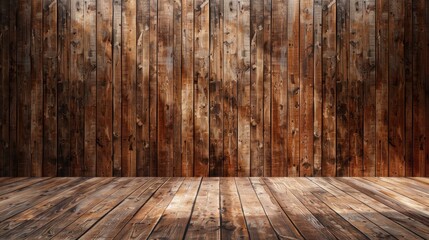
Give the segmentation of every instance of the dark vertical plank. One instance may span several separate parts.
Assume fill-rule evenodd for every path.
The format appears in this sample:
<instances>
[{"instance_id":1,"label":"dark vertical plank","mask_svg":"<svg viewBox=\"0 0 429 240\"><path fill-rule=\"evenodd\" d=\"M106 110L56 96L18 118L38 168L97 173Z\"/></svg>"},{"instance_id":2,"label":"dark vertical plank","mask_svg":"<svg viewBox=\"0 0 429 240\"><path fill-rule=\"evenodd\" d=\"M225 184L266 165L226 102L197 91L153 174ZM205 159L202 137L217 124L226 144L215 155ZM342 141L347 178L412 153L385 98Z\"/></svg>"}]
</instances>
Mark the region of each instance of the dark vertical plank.
<instances>
[{"instance_id":1,"label":"dark vertical plank","mask_svg":"<svg viewBox=\"0 0 429 240\"><path fill-rule=\"evenodd\" d=\"M314 97L314 29L313 20L314 14L313 10L314 6L312 0L302 0L300 4L300 42L299 57L300 61L299 65L300 71L300 117L299 126L300 130L299 141L299 176L313 176L313 166L314 162L313 153L314 153L313 146L314 143L313 138L314 127L313 123L314 115L313 101Z\"/></svg>"},{"instance_id":2,"label":"dark vertical plank","mask_svg":"<svg viewBox=\"0 0 429 240\"><path fill-rule=\"evenodd\" d=\"M209 144L210 142L209 151L209 176L222 176L223 168L222 159L223 161L223 140L224 136L223 131L223 106L222 102L223 98L223 90L222 86L223 82L223 46L224 6L224 0L210 1L210 64L209 69L210 73L209 92L210 103L209 116Z\"/></svg>"},{"instance_id":3,"label":"dark vertical plank","mask_svg":"<svg viewBox=\"0 0 429 240\"><path fill-rule=\"evenodd\" d=\"M9 48L10 52L9 57L10 62L9 63L10 67L9 76L10 81L9 82L9 125L10 123L9 132L9 142L10 148L9 161L9 167L10 171L9 176L17 176L17 153L16 155L17 147L17 94L18 90L17 87L18 83L17 76L17 27L17 16L18 2L14 0L10 0L9 3L9 28L10 32L9 39Z\"/></svg>"},{"instance_id":4,"label":"dark vertical plank","mask_svg":"<svg viewBox=\"0 0 429 240\"><path fill-rule=\"evenodd\" d=\"M236 26L238 6L236 1L232 0L224 0L224 49L223 47L224 55L224 59L223 63L224 69L224 80L223 84L224 90L223 92L224 96L223 108L224 114L223 116L224 120L224 160L223 167L224 165L223 176L236 176L237 172L237 148L238 144L237 139L237 100L237 74L236 70L237 66L237 30Z\"/></svg>"},{"instance_id":5,"label":"dark vertical plank","mask_svg":"<svg viewBox=\"0 0 429 240\"><path fill-rule=\"evenodd\" d=\"M70 161L71 157L70 152L70 138L71 134L70 127L70 84L69 80L70 72L70 31L71 24L70 20L71 2L70 0L60 0L58 3L58 78L58 97L57 101L58 113L58 155L57 164L58 171L57 176L70 176L71 169L70 168Z\"/></svg>"},{"instance_id":6,"label":"dark vertical plank","mask_svg":"<svg viewBox=\"0 0 429 240\"><path fill-rule=\"evenodd\" d=\"M429 63L427 63L425 70L425 77L426 81L425 92L425 101L426 105L425 112L426 121L428 121L429 119L429 81L426 80L429 79ZM429 30L427 29L429 26L429 4L425 3L426 15L426 22L425 20L426 28L426 43L427 41L426 48L426 53L428 57L429 55ZM426 127L426 139L425 137L426 143L426 177L429 177L429 127Z\"/></svg>"},{"instance_id":7,"label":"dark vertical plank","mask_svg":"<svg viewBox=\"0 0 429 240\"><path fill-rule=\"evenodd\" d=\"M264 76L264 1L255 1L251 3L251 34L250 32L251 40L251 80L251 122L250 135L251 139L250 146L250 165L251 167L250 176L263 176L264 172L264 146L263 142L264 132L264 118L263 120L264 112Z\"/></svg>"},{"instance_id":8,"label":"dark vertical plank","mask_svg":"<svg viewBox=\"0 0 429 240\"><path fill-rule=\"evenodd\" d=\"M405 117L404 100L404 86L405 82L404 59L404 1L392 0L389 4L389 33L388 38L389 50L389 54L388 58L389 62L389 67L388 71L389 75L389 98L388 102L389 110L389 131L388 135L389 143L389 176L405 176L404 141L405 128L404 121Z\"/></svg>"},{"instance_id":9,"label":"dark vertical plank","mask_svg":"<svg viewBox=\"0 0 429 240\"><path fill-rule=\"evenodd\" d=\"M337 133L336 140L336 153L337 157L336 166L337 176L349 176L349 158L350 154L349 137L349 121L348 88L349 72L348 74L350 43L350 1L346 0L337 1L337 51L337 76L336 84L337 98L336 102L337 110L337 121L336 129Z\"/></svg>"},{"instance_id":10,"label":"dark vertical plank","mask_svg":"<svg viewBox=\"0 0 429 240\"><path fill-rule=\"evenodd\" d=\"M428 103L425 103L425 96L428 92L425 93L425 81L427 85L429 81L427 77L428 59L428 27L429 27L425 10L429 4L427 1L417 0L413 2L413 22L412 20L413 26L413 57L412 61L413 71L413 146L413 154L412 154L414 162L412 175L424 177L427 171L426 158L427 145L425 141L429 141L427 134L428 123L429 119L425 115L425 108L429 108Z\"/></svg>"},{"instance_id":11,"label":"dark vertical plank","mask_svg":"<svg viewBox=\"0 0 429 240\"><path fill-rule=\"evenodd\" d=\"M149 16L150 14L149 35L150 35L149 40L149 92L150 96L149 97L149 132L150 164L150 176L157 176L158 168L158 147L157 136L158 120L157 122L158 114L157 110L158 102L158 90L157 92L158 85L157 80L158 82L157 74L158 68L157 63L158 41L158 11L157 13L158 5L158 1L154 0L150 0L150 9Z\"/></svg>"},{"instance_id":12,"label":"dark vertical plank","mask_svg":"<svg viewBox=\"0 0 429 240\"><path fill-rule=\"evenodd\" d=\"M173 48L174 46L173 55L173 111L173 176L181 176L182 169L181 148L181 110L182 106L181 101L181 71L182 63L181 65L182 42L182 13L182 6L181 1L174 1L173 4Z\"/></svg>"},{"instance_id":13,"label":"dark vertical plank","mask_svg":"<svg viewBox=\"0 0 429 240\"><path fill-rule=\"evenodd\" d=\"M263 139L263 176L271 176L272 155L271 154L272 149L271 132L271 109L272 103L271 64L271 58L272 44L271 40L272 24L272 0L264 0L264 4L263 33L263 96Z\"/></svg>"},{"instance_id":14,"label":"dark vertical plank","mask_svg":"<svg viewBox=\"0 0 429 240\"><path fill-rule=\"evenodd\" d=\"M16 58L17 64L16 68L17 88L17 113L16 117L17 125L17 145L16 156L17 176L29 176L31 172L30 140L31 134L30 135L31 128L30 115L31 107L30 97L31 65L30 52L31 30L31 4L27 1L18 1L16 25L16 35L17 47ZM42 103L42 99L40 99L38 103Z\"/></svg>"},{"instance_id":15,"label":"dark vertical plank","mask_svg":"<svg viewBox=\"0 0 429 240\"><path fill-rule=\"evenodd\" d=\"M70 51L70 77L69 81L70 95L70 136L71 176L81 176L83 167L83 153L84 145L83 141L84 127L84 120L83 103L84 99L83 90L83 40L84 30L82 25L84 19L83 0L71 0L71 28Z\"/></svg>"},{"instance_id":16,"label":"dark vertical plank","mask_svg":"<svg viewBox=\"0 0 429 240\"><path fill-rule=\"evenodd\" d=\"M413 32L414 34L413 25L413 0L404 0L404 62L401 64L404 64L404 75L405 79L404 88L404 133L404 160L405 176L412 176L413 172L413 123L413 78L413 37L414 39Z\"/></svg>"},{"instance_id":17,"label":"dark vertical plank","mask_svg":"<svg viewBox=\"0 0 429 240\"><path fill-rule=\"evenodd\" d=\"M135 142L136 138L136 2L131 0L124 0L122 3L122 47L122 80L121 101L122 105L121 144L122 151L121 166L122 176L136 176L136 146Z\"/></svg>"},{"instance_id":18,"label":"dark vertical plank","mask_svg":"<svg viewBox=\"0 0 429 240\"><path fill-rule=\"evenodd\" d=\"M194 164L194 90L194 81L193 77L194 71L194 7L194 0L182 0L182 55L181 53L182 59L182 108L181 137L182 141L181 145L182 153L182 176L186 177L193 176Z\"/></svg>"},{"instance_id":19,"label":"dark vertical plank","mask_svg":"<svg viewBox=\"0 0 429 240\"><path fill-rule=\"evenodd\" d=\"M301 60L299 56L300 42L300 17L300 1L290 0L288 2L288 12L287 14L288 18L287 37L288 41L287 64L288 71L287 80L287 89L288 87L287 96L288 125L287 136L287 144L288 148L287 153L287 160L288 176L293 177L298 177L300 172L300 158L299 154L300 144L299 142L300 138L300 97L301 93L300 84L300 62Z\"/></svg>"},{"instance_id":20,"label":"dark vertical plank","mask_svg":"<svg viewBox=\"0 0 429 240\"><path fill-rule=\"evenodd\" d=\"M313 152L314 159L313 176L321 176L322 172L321 168L322 168L322 116L323 99L322 98L323 94L322 89L322 0L314 0L314 12L313 16L314 26L314 87L313 91L314 95L313 103L314 109L313 113L314 113L313 119L314 119L313 125L314 127L313 146L314 154Z\"/></svg>"},{"instance_id":21,"label":"dark vertical plank","mask_svg":"<svg viewBox=\"0 0 429 240\"><path fill-rule=\"evenodd\" d=\"M43 0L43 70L44 92L44 97L43 101L44 109L44 121L43 156L43 176L57 176L57 81L58 77L57 66L57 1L53 0Z\"/></svg>"},{"instance_id":22,"label":"dark vertical plank","mask_svg":"<svg viewBox=\"0 0 429 240\"><path fill-rule=\"evenodd\" d=\"M335 75L336 69L336 26L335 22L336 16L336 3L329 0L323 0L322 3L322 85L323 100L322 109L323 114L322 121L322 176L335 176L336 172L336 100L336 79Z\"/></svg>"},{"instance_id":23,"label":"dark vertical plank","mask_svg":"<svg viewBox=\"0 0 429 240\"><path fill-rule=\"evenodd\" d=\"M194 70L195 92L194 118L195 138L195 149L194 154L195 163L194 176L209 176L209 103L209 25L210 21L209 16L209 1L197 0L194 7L195 8L194 39L194 45L195 49L194 56Z\"/></svg>"},{"instance_id":24,"label":"dark vertical plank","mask_svg":"<svg viewBox=\"0 0 429 240\"><path fill-rule=\"evenodd\" d=\"M83 74L84 80L84 157L83 176L95 176L96 172L96 112L97 114L96 105L97 101L96 97L97 91L96 87L97 83L96 74L97 62L96 49L96 11L97 9L96 0L86 0L84 3L84 22L82 23L84 28L83 42L84 58Z\"/></svg>"},{"instance_id":25,"label":"dark vertical plank","mask_svg":"<svg viewBox=\"0 0 429 240\"><path fill-rule=\"evenodd\" d=\"M173 143L173 117L174 119L173 106L174 101L173 98L173 46L173 0L164 0L158 2L158 19L159 23L158 32L159 37L158 42L158 117L158 176L173 176L173 152L174 148Z\"/></svg>"},{"instance_id":26,"label":"dark vertical plank","mask_svg":"<svg viewBox=\"0 0 429 240\"><path fill-rule=\"evenodd\" d=\"M250 176L250 131L251 117L250 94L251 89L250 84L251 80L250 79L250 0L242 0L238 2L237 33L237 69L238 80L237 82L238 112L238 169L237 176Z\"/></svg>"},{"instance_id":27,"label":"dark vertical plank","mask_svg":"<svg viewBox=\"0 0 429 240\"><path fill-rule=\"evenodd\" d=\"M376 163L376 176L388 176L388 166L389 162L388 149L388 106L388 55L389 51L388 40L389 14L389 1L385 0L377 0L376 5L376 36L377 40L376 45L376 120L376 155L375 159Z\"/></svg>"},{"instance_id":28,"label":"dark vertical plank","mask_svg":"<svg viewBox=\"0 0 429 240\"><path fill-rule=\"evenodd\" d=\"M114 0L113 3L112 38L113 43L112 52L112 75L113 79L112 83L113 105L112 115L113 119L112 128L112 146L113 176L117 177L121 176L122 161L122 135L121 131L122 121L122 74L122 54L121 56L122 48L122 0Z\"/></svg>"},{"instance_id":29,"label":"dark vertical plank","mask_svg":"<svg viewBox=\"0 0 429 240\"><path fill-rule=\"evenodd\" d=\"M113 4L97 1L97 50L96 54L97 60L97 103L96 101L97 107L97 129L96 148L97 160L96 175L102 177L109 177L113 175L112 160L112 122L113 107L112 90L112 83L113 79L112 74L112 30Z\"/></svg>"},{"instance_id":30,"label":"dark vertical plank","mask_svg":"<svg viewBox=\"0 0 429 240\"><path fill-rule=\"evenodd\" d=\"M10 176L10 157L9 134L10 136L9 128L10 126L9 117L10 110L9 97L10 77L9 79L10 63L10 55L15 53L10 52L9 42L10 38L10 29L9 25L11 12L9 1L0 1L0 16L2 16L0 19L0 95L0 108L3 110L0 114L0 177Z\"/></svg>"},{"instance_id":31,"label":"dark vertical plank","mask_svg":"<svg viewBox=\"0 0 429 240\"><path fill-rule=\"evenodd\" d=\"M363 92L364 70L363 68L364 64L363 54L364 50L364 40L365 36L361 34L367 26L363 24L364 0L352 0L350 3L350 35L349 78L348 101L350 122L349 124L350 170L350 175L356 177L363 176Z\"/></svg>"},{"instance_id":32,"label":"dark vertical plank","mask_svg":"<svg viewBox=\"0 0 429 240\"><path fill-rule=\"evenodd\" d=\"M272 51L271 55L272 61L272 130L272 143L271 176L287 176L287 95L287 50L287 3L283 1L273 0L272 3L272 22L275 23L272 28Z\"/></svg>"},{"instance_id":33,"label":"dark vertical plank","mask_svg":"<svg viewBox=\"0 0 429 240\"><path fill-rule=\"evenodd\" d=\"M375 176L376 172L375 150L376 142L376 134L375 130L376 126L376 110L375 106L376 102L375 73L375 40L376 42L375 0L368 0L364 2L364 11L363 15L364 25L363 35L366 37L363 41L364 50L363 55L364 60L363 69L364 73L363 98L363 109L364 107L363 124L364 131L363 134L363 150L364 154L363 158L364 170L363 175L366 176L371 177Z\"/></svg>"},{"instance_id":34,"label":"dark vertical plank","mask_svg":"<svg viewBox=\"0 0 429 240\"><path fill-rule=\"evenodd\" d=\"M38 104L43 98L43 75L42 52L43 47L42 42L42 30L43 24L42 20L43 12L41 0L36 0L31 2L31 76L31 84L30 82L31 90L31 114L31 142L30 146L31 156L31 176L39 177L42 176L43 156L43 104Z\"/></svg>"},{"instance_id":35,"label":"dark vertical plank","mask_svg":"<svg viewBox=\"0 0 429 240\"><path fill-rule=\"evenodd\" d=\"M137 1L136 18L137 31L136 35L137 39L137 52L136 61L137 67L136 84L137 88L136 97L136 154L136 176L149 176L149 164L150 160L149 151L149 43L149 29L150 17L149 13L150 9L150 1Z\"/></svg>"}]
</instances>

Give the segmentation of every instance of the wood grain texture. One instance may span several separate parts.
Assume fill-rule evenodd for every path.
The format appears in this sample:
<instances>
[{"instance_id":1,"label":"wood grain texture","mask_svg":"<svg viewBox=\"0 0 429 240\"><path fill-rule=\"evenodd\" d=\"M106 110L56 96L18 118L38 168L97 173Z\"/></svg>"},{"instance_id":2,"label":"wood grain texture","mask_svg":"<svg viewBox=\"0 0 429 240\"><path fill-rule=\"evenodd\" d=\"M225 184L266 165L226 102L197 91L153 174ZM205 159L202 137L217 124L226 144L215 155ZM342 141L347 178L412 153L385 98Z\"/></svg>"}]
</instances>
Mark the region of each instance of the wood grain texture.
<instances>
[{"instance_id":1,"label":"wood grain texture","mask_svg":"<svg viewBox=\"0 0 429 240\"><path fill-rule=\"evenodd\" d=\"M424 239L429 233L428 217L429 191L428 180L423 178L286 178L263 178L259 177L243 178L158 178L0 178L1 189L5 190L10 185L10 191L1 193L0 239L28 238L35 239L92 239L96 238L121 239L170 239L232 239L303 239L312 238L335 239Z\"/></svg>"},{"instance_id":2,"label":"wood grain texture","mask_svg":"<svg viewBox=\"0 0 429 240\"><path fill-rule=\"evenodd\" d=\"M0 168L0 176L298 176L425 176L429 173L428 104L428 48L429 4L422 0L393 1L381 0L302 0L298 1L270 0L161 0L116 0L109 2L98 0L46 0L18 1L1 1L0 32Z\"/></svg>"}]
</instances>

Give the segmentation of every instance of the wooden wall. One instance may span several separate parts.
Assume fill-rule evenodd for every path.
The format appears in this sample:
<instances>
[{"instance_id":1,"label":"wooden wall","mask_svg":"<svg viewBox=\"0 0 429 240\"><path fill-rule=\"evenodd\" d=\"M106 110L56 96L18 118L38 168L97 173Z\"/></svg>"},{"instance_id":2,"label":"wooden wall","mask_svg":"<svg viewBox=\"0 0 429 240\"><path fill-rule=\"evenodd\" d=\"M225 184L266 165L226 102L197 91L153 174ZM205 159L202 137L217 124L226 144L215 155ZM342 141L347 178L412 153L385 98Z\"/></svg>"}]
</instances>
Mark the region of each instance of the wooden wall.
<instances>
[{"instance_id":1,"label":"wooden wall","mask_svg":"<svg viewBox=\"0 0 429 240\"><path fill-rule=\"evenodd\" d=\"M158 0L0 0L0 176L421 176L429 176L429 81L428 49L429 3L423 0Z\"/></svg>"}]
</instances>

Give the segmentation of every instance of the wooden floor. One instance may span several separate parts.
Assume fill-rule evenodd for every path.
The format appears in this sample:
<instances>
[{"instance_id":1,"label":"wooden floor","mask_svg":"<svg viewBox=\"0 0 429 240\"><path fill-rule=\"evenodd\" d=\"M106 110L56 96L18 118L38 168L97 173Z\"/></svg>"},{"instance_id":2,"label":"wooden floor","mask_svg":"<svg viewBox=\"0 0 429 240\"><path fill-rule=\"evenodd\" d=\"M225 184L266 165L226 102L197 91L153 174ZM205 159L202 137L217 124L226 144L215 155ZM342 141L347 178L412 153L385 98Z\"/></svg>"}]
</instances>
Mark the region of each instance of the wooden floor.
<instances>
[{"instance_id":1,"label":"wooden floor","mask_svg":"<svg viewBox=\"0 0 429 240\"><path fill-rule=\"evenodd\" d=\"M246 238L259 239L381 239L429 239L429 179L425 178L202 178L0 178L0 239L130 239L179 239L183 238L230 239Z\"/></svg>"}]
</instances>

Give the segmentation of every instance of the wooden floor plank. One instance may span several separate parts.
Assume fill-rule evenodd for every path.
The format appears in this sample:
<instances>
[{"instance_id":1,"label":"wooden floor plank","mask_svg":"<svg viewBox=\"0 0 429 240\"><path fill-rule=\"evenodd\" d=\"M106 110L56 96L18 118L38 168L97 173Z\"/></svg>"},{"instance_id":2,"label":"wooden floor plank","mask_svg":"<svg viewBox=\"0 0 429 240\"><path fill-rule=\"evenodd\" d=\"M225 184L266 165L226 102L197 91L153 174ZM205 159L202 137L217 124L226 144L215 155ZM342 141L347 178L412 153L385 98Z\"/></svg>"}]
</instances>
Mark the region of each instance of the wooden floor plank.
<instances>
[{"instance_id":1,"label":"wooden floor plank","mask_svg":"<svg viewBox=\"0 0 429 240\"><path fill-rule=\"evenodd\" d=\"M136 214L126 225L121 231L115 238L119 240L122 239L146 239L153 230L159 220L167 207L177 192L179 188L183 182L183 178L171 178L162 186L160 188L153 196Z\"/></svg>"},{"instance_id":2,"label":"wooden floor plank","mask_svg":"<svg viewBox=\"0 0 429 240\"><path fill-rule=\"evenodd\" d=\"M23 180L28 179L27 177L1 177L0 180L0 185L3 186L11 183L16 182Z\"/></svg>"},{"instance_id":3,"label":"wooden floor plank","mask_svg":"<svg viewBox=\"0 0 429 240\"><path fill-rule=\"evenodd\" d=\"M221 234L222 238L229 239L248 239L249 235L245 221L243 211L242 211L239 197L235 183L234 178L221 178L220 182L221 202Z\"/></svg>"},{"instance_id":4,"label":"wooden floor plank","mask_svg":"<svg viewBox=\"0 0 429 240\"><path fill-rule=\"evenodd\" d=\"M45 181L41 183L41 187L39 184L32 185L35 186L26 190L13 192L2 196L0 204L0 222L5 220L21 212L34 206L43 201L68 189L78 183L84 180L82 179L63 178L59 179L54 179L49 181Z\"/></svg>"},{"instance_id":5,"label":"wooden floor plank","mask_svg":"<svg viewBox=\"0 0 429 240\"><path fill-rule=\"evenodd\" d=\"M317 184L317 185L337 198L339 202L345 203L345 204L368 220L365 225L365 228L372 228L374 235L366 235L370 238L377 238L381 237L383 232L387 233L385 237L395 239L393 238L402 239L419 239L419 237L410 231L386 217L377 212L370 207L360 202L333 186L328 184L322 179L312 179L312 182ZM304 188L305 187L309 186L303 184ZM372 223L375 225L371 227ZM310 182L308 179L306 182Z\"/></svg>"},{"instance_id":6,"label":"wooden floor plank","mask_svg":"<svg viewBox=\"0 0 429 240\"><path fill-rule=\"evenodd\" d=\"M165 211L163 215L153 231L149 237L149 239L181 239L184 237L189 220L191 216L193 207L201 182L201 178L187 178L183 183L178 191Z\"/></svg>"},{"instance_id":7,"label":"wooden floor plank","mask_svg":"<svg viewBox=\"0 0 429 240\"><path fill-rule=\"evenodd\" d=\"M108 213L130 195L132 194L146 182L139 179L132 179L131 181L114 193L108 198L106 198L101 202L92 207L87 211L83 214L78 217L75 221L71 223L51 239L77 239L86 232Z\"/></svg>"},{"instance_id":8,"label":"wooden floor plank","mask_svg":"<svg viewBox=\"0 0 429 240\"><path fill-rule=\"evenodd\" d=\"M95 238L110 239L116 236L132 217L147 201L162 184L164 184L167 179L165 178L144 178L139 181L145 182L137 190L130 195L110 212L103 218L93 226L90 230L80 237L80 239L93 239Z\"/></svg>"},{"instance_id":9,"label":"wooden floor plank","mask_svg":"<svg viewBox=\"0 0 429 240\"><path fill-rule=\"evenodd\" d=\"M187 239L220 239L220 215L219 178L204 178L201 184L192 214L191 220L185 237Z\"/></svg>"},{"instance_id":10,"label":"wooden floor plank","mask_svg":"<svg viewBox=\"0 0 429 240\"><path fill-rule=\"evenodd\" d=\"M406 197L399 196L395 195L389 195L389 192L384 191L380 191L372 185L365 184L361 182L356 179L347 178L339 178L338 180L347 184L353 187L361 192L394 209L424 224L429 226L429 218L428 214L417 210L413 206L413 204L407 204L408 200Z\"/></svg>"},{"instance_id":11,"label":"wooden floor plank","mask_svg":"<svg viewBox=\"0 0 429 240\"><path fill-rule=\"evenodd\" d=\"M27 178L1 178L0 185L0 239L178 239L381 239L426 239L429 234L429 184L426 178L296 178L217 178Z\"/></svg>"},{"instance_id":12,"label":"wooden floor plank","mask_svg":"<svg viewBox=\"0 0 429 240\"><path fill-rule=\"evenodd\" d=\"M279 178L265 178L264 181L266 182L277 201L287 215L298 229L305 239L315 239L319 238L330 239L336 239L329 230L318 221L311 213L290 191L285 183Z\"/></svg>"},{"instance_id":13,"label":"wooden floor plank","mask_svg":"<svg viewBox=\"0 0 429 240\"><path fill-rule=\"evenodd\" d=\"M61 193L56 195L41 203L1 223L1 228L9 230L1 237L13 239L21 239L29 237L33 238L32 232L44 226L59 215L73 207L91 193L97 190L104 185L112 181L112 179L106 179L92 178L77 185Z\"/></svg>"},{"instance_id":14,"label":"wooden floor plank","mask_svg":"<svg viewBox=\"0 0 429 240\"><path fill-rule=\"evenodd\" d=\"M425 225L418 221L403 214L395 209L391 208L359 191L348 185L334 178L330 178L325 180L326 181L358 200L366 204L372 208L385 216L401 225L422 237L429 235L429 226Z\"/></svg>"},{"instance_id":15,"label":"wooden floor plank","mask_svg":"<svg viewBox=\"0 0 429 240\"><path fill-rule=\"evenodd\" d=\"M339 215L327 205L318 199L313 193L316 192L323 192L323 189L312 189L311 191L307 188L303 188L298 182L293 179L287 179L288 186L290 186L292 194L318 219L321 223L329 229L329 231L339 239L363 239L367 237L347 221Z\"/></svg>"},{"instance_id":16,"label":"wooden floor plank","mask_svg":"<svg viewBox=\"0 0 429 240\"><path fill-rule=\"evenodd\" d=\"M281 207L277 202L266 184L261 178L251 178L252 185L267 216L274 230L279 238L294 239L303 239L302 235L300 234L298 230L293 224L286 214L282 211Z\"/></svg>"},{"instance_id":17,"label":"wooden floor plank","mask_svg":"<svg viewBox=\"0 0 429 240\"><path fill-rule=\"evenodd\" d=\"M18 189L22 189L30 186L30 188L33 184L50 179L48 178L17 178L20 180L16 181L8 181L3 184L2 182L0 185L0 195L1 195L18 190ZM15 178L10 178L13 179Z\"/></svg>"},{"instance_id":18,"label":"wooden floor plank","mask_svg":"<svg viewBox=\"0 0 429 240\"><path fill-rule=\"evenodd\" d=\"M244 214L248 230L250 235L252 239L277 239L276 234L271 225L270 222L266 216L265 212L261 205L255 192L248 178L236 178L235 180Z\"/></svg>"},{"instance_id":19,"label":"wooden floor plank","mask_svg":"<svg viewBox=\"0 0 429 240\"><path fill-rule=\"evenodd\" d=\"M98 191L91 193L81 201L79 201L71 208L66 211L64 211L60 214L56 214L56 218L49 222L43 225L43 226L32 233L32 238L37 239L50 239L61 231L89 210L95 205L101 202L113 194L118 191L132 180L128 178L116 178L107 185L97 189Z\"/></svg>"}]
</instances>

